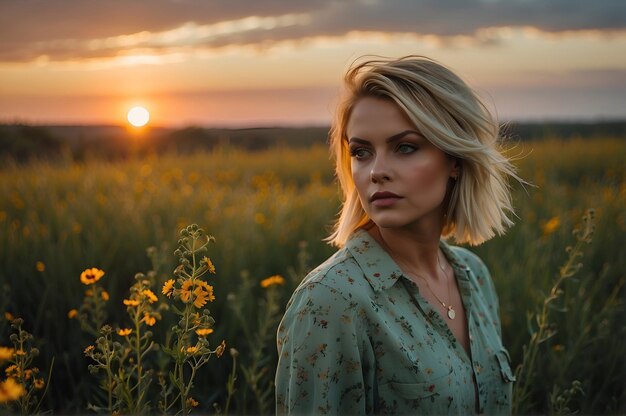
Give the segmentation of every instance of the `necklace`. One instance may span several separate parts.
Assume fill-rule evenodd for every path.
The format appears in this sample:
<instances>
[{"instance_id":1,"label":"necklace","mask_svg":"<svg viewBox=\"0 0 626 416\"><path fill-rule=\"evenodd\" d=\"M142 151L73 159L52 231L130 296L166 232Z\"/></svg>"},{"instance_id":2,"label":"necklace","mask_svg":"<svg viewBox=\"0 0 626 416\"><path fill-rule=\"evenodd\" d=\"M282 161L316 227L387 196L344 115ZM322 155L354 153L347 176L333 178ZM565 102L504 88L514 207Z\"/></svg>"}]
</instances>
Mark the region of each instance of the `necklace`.
<instances>
[{"instance_id":1,"label":"necklace","mask_svg":"<svg viewBox=\"0 0 626 416\"><path fill-rule=\"evenodd\" d=\"M420 275L414 273L410 273L417 277L418 277L425 282L428 289L431 293L442 306L447 309L447 315L450 320L454 320L456 313L451 304L446 305L446 303L440 299L437 295L432 289L427 279ZM439 254L437 257L439 268L444 272L444 276L448 279L447 281L448 295L448 299L451 299L450 283L450 279L448 278L444 268L442 266L439 259Z\"/></svg>"}]
</instances>

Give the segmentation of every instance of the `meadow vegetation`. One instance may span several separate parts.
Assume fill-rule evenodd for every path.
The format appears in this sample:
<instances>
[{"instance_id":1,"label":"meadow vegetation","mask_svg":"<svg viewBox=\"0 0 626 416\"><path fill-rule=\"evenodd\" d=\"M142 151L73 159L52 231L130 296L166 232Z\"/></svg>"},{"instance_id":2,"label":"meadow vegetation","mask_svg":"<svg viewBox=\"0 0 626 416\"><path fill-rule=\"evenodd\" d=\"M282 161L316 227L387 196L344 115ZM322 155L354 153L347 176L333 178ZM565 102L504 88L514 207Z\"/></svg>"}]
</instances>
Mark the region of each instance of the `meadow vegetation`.
<instances>
[{"instance_id":1,"label":"meadow vegetation","mask_svg":"<svg viewBox=\"0 0 626 416\"><path fill-rule=\"evenodd\" d=\"M0 169L0 345L7 360L1 363L0 384L8 381L5 370L16 357L9 334L24 331L31 346L28 367L36 366L38 374L25 389L34 392L28 406L57 413L83 413L88 410L153 411L252 414L273 413L273 379L276 362L275 331L288 297L309 268L326 259L335 250L323 242L340 204L327 149L321 144L303 148L278 147L253 153L227 146L187 155L150 154L113 161L92 158L21 165L6 163ZM510 149L521 176L535 186L513 185L518 218L510 232L474 249L490 268L499 294L505 342L515 367L532 351L534 364L522 374L525 388L517 413L626 413L626 399L623 380L626 374L624 308L626 221L626 140L601 138L567 141L556 139L520 143ZM195 264L186 251L195 252L194 244L175 254L183 229L194 222L215 238ZM209 288L189 283L185 290L181 263L202 271L215 299L207 304ZM95 352L120 348L117 360L91 374ZM591 239L581 217L593 207L595 228ZM212 356L211 360L191 371L189 359ZM95 274L81 282L81 272L94 269L105 272L93 283ZM107 368L132 369L133 373L107 373ZM181 404L172 407L162 406L164 396ZM112 393L106 383L127 386ZM124 357L126 339L136 340ZM169 292L162 286L173 278ZM207 273L209 260L216 273ZM158 299L153 305L147 290ZM571 233L578 226L578 238ZM181 262L184 253L190 263Z\"/></svg>"}]
</instances>

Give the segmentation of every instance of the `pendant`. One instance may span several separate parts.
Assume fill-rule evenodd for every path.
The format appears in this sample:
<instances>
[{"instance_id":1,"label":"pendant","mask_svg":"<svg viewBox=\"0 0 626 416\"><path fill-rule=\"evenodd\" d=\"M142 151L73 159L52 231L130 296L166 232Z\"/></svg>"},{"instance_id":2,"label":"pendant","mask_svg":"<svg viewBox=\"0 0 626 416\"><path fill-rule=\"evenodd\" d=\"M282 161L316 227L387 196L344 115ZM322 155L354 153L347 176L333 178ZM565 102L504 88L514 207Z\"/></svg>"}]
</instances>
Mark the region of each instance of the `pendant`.
<instances>
[{"instance_id":1,"label":"pendant","mask_svg":"<svg viewBox=\"0 0 626 416\"><path fill-rule=\"evenodd\" d=\"M454 320L456 314L454 310L453 311L452 306L448 306L448 308L447 315L450 320Z\"/></svg>"}]
</instances>

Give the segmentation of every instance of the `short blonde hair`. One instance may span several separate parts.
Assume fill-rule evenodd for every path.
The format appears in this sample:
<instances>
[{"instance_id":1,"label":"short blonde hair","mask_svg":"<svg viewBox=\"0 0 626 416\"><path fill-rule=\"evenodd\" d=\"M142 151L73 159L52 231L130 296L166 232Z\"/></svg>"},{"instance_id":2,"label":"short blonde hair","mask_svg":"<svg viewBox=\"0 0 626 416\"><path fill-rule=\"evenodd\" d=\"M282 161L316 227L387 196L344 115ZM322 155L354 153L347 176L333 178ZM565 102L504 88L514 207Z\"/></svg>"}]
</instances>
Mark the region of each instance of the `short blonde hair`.
<instances>
[{"instance_id":1,"label":"short blonde hair","mask_svg":"<svg viewBox=\"0 0 626 416\"><path fill-rule=\"evenodd\" d=\"M513 223L509 217L513 210L508 180L510 176L522 182L510 161L500 150L499 124L468 85L450 70L431 59L420 56L408 56L399 59L377 58L353 64L345 75L344 83L346 96L339 104L330 134L330 150L336 164L336 174L343 192L343 203L332 233L326 241L341 248L356 229L368 225L371 221L361 205L351 172L351 161L346 134L347 125L355 102L364 97L374 97L392 100L406 114L421 134L436 146L459 161L460 173L450 195L442 233L443 238L452 238L458 243L480 244L497 234L503 234Z\"/></svg>"}]
</instances>

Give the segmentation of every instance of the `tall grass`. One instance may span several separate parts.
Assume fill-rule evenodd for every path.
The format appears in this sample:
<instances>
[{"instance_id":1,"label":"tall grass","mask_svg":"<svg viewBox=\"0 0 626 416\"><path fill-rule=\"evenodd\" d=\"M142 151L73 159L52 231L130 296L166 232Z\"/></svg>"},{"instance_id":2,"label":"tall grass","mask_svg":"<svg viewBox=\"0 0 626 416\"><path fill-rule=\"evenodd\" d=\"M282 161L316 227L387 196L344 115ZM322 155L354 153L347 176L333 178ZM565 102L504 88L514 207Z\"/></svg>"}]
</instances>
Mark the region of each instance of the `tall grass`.
<instances>
[{"instance_id":1,"label":"tall grass","mask_svg":"<svg viewBox=\"0 0 626 416\"><path fill-rule=\"evenodd\" d=\"M228 406L233 413L269 413L276 356L272 327L307 266L318 264L334 251L322 242L338 208L338 193L325 147L303 149L281 148L253 154L226 148L189 156L152 156L116 162L94 160L78 163L5 166L0 171L0 280L10 291L0 301L6 311L23 318L25 326L39 343L39 368L48 368L55 357L54 380L41 407L60 412L83 412L98 388L82 352L91 340L66 313L80 304L85 290L79 279L81 271L94 266L106 271L109 299L107 312L111 322L120 322L125 314L122 302L137 272L152 269L145 249L153 245L160 254L159 279L169 278L177 263L173 253L178 230L191 223L199 224L217 239L210 255L218 271L214 283L217 298L211 308L216 323L214 339L223 339L238 351L234 396ZM521 175L537 186L513 189L519 220L509 233L473 249L484 259L493 274L500 298L504 339L515 365L522 361L523 346L529 339L526 317L550 287L566 257L564 247L571 244L571 232L587 208L596 208L596 229L593 244L585 248L583 265L574 280L566 282L561 306L568 311L553 315L557 333L541 346L522 412L547 413L576 379L585 395L573 395L568 407L587 413L626 413L623 379L626 362L620 341L626 334L623 317L626 228L626 143L619 140L552 141L520 144L513 152L523 155L517 162ZM228 395L226 381L233 372L233 361L219 360L200 371L195 385L202 397L201 411L213 411L212 402L224 407ZM275 274L294 277L270 292L259 285L262 279ZM6 345L8 326L0 323L0 344Z\"/></svg>"}]
</instances>

